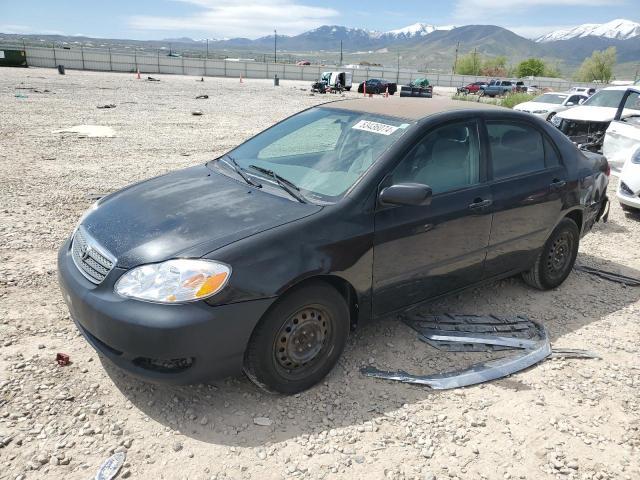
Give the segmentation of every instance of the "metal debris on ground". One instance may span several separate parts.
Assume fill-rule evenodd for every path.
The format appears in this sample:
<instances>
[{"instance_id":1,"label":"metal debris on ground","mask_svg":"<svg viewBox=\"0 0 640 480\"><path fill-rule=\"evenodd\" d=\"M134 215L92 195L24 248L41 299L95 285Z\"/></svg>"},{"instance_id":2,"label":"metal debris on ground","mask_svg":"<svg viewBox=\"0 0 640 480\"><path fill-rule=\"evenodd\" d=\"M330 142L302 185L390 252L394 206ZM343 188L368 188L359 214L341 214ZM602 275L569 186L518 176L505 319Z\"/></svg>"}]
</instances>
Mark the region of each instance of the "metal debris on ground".
<instances>
[{"instance_id":1,"label":"metal debris on ground","mask_svg":"<svg viewBox=\"0 0 640 480\"><path fill-rule=\"evenodd\" d=\"M569 359L567 358L584 359L603 359L599 354L587 350L566 348L557 348L553 347L550 358L562 358Z\"/></svg>"},{"instance_id":2,"label":"metal debris on ground","mask_svg":"<svg viewBox=\"0 0 640 480\"><path fill-rule=\"evenodd\" d=\"M56 361L59 366L67 366L71 363L69 355L64 353L57 353L56 356Z\"/></svg>"},{"instance_id":3,"label":"metal debris on ground","mask_svg":"<svg viewBox=\"0 0 640 480\"><path fill-rule=\"evenodd\" d=\"M113 455L103 462L96 474L94 478L96 480L112 480L118 473L124 463L127 455L123 452L118 452Z\"/></svg>"},{"instance_id":4,"label":"metal debris on ground","mask_svg":"<svg viewBox=\"0 0 640 480\"><path fill-rule=\"evenodd\" d=\"M506 318L502 318L492 315L423 315L419 313L411 313L402 320L410 327L418 332L420 339L437 349L452 352L487 352L517 349L534 349L541 337L541 326L525 317L517 316Z\"/></svg>"},{"instance_id":5,"label":"metal debris on ground","mask_svg":"<svg viewBox=\"0 0 640 480\"><path fill-rule=\"evenodd\" d=\"M106 105L100 105L96 107L99 109L109 109L116 108L116 104L104 104Z\"/></svg>"},{"instance_id":6,"label":"metal debris on ground","mask_svg":"<svg viewBox=\"0 0 640 480\"><path fill-rule=\"evenodd\" d=\"M194 111L192 111L191 114L195 116L199 116L203 115L203 112L198 110Z\"/></svg>"},{"instance_id":7,"label":"metal debris on ground","mask_svg":"<svg viewBox=\"0 0 640 480\"><path fill-rule=\"evenodd\" d=\"M53 133L59 133L63 134L66 133L77 134L78 138L107 137L115 137L115 132L113 128L107 126L89 125L77 125L64 129L58 130L54 130Z\"/></svg>"},{"instance_id":8,"label":"metal debris on ground","mask_svg":"<svg viewBox=\"0 0 640 480\"><path fill-rule=\"evenodd\" d=\"M419 313L411 313L404 321L418 332L422 340L438 349L453 352L486 352L508 350L519 350L516 354L501 358L475 364L465 369L429 375L415 375L402 371L391 372L383 371L371 366L362 368L360 372L366 376L429 386L433 389L450 389L477 384L501 378L525 369L542 361L551 354L551 348L545 327L522 316L505 319L493 316L459 315L423 315Z\"/></svg>"},{"instance_id":9,"label":"metal debris on ground","mask_svg":"<svg viewBox=\"0 0 640 480\"><path fill-rule=\"evenodd\" d=\"M156 79L156 78L149 76L148 76L146 80L147 81L156 82L160 82L160 79Z\"/></svg>"},{"instance_id":10,"label":"metal debris on ground","mask_svg":"<svg viewBox=\"0 0 640 480\"><path fill-rule=\"evenodd\" d=\"M591 274L610 281L622 284L628 286L640 286L640 278L631 277L617 273L583 265L575 265L574 268L575 270Z\"/></svg>"},{"instance_id":11,"label":"metal debris on ground","mask_svg":"<svg viewBox=\"0 0 640 480\"><path fill-rule=\"evenodd\" d=\"M199 95L194 98L198 99L207 99L210 97L206 94L202 95Z\"/></svg>"}]
</instances>

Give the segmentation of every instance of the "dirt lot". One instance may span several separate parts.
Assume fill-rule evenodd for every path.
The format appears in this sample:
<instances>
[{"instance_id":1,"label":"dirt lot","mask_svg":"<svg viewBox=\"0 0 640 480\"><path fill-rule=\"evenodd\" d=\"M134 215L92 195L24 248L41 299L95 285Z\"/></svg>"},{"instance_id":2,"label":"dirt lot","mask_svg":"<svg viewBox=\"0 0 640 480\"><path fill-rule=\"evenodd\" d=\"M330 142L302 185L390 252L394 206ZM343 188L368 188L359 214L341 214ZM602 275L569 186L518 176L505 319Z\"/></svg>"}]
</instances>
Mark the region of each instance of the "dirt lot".
<instances>
[{"instance_id":1,"label":"dirt lot","mask_svg":"<svg viewBox=\"0 0 640 480\"><path fill-rule=\"evenodd\" d=\"M203 84L192 77L160 76L161 82L137 81L133 75L68 71L64 77L50 69L1 69L0 74L0 338L0 478L91 479L101 462L115 451L127 451L127 461L120 476L145 479L278 479L282 478L343 479L640 479L640 287L626 287L575 271L561 288L548 292L533 291L517 279L509 279L428 305L429 312L521 314L546 323L555 346L591 349L602 356L602 360L550 360L510 378L475 387L443 392L361 377L358 368L365 364L423 372L462 367L474 359L469 355L441 354L422 343L404 325L391 318L359 329L350 337L345 356L323 384L295 397L264 396L242 377L189 387L155 386L137 381L104 364L74 328L57 287L55 253L91 201L90 195L118 189L138 180L206 161L290 113L326 100L325 96L310 96L305 84L284 81L276 90L269 81L206 78ZM640 216L627 215L614 203L608 224L600 225L582 242L578 262L640 276ZM51 132L78 124L106 125L116 130L114 138L86 138ZM55 365L55 352L68 352L73 363L65 368ZM197 94L209 94L209 100L195 100ZM112 109L95 108L110 103L118 105ZM197 108L204 116L190 115Z\"/></svg>"}]
</instances>

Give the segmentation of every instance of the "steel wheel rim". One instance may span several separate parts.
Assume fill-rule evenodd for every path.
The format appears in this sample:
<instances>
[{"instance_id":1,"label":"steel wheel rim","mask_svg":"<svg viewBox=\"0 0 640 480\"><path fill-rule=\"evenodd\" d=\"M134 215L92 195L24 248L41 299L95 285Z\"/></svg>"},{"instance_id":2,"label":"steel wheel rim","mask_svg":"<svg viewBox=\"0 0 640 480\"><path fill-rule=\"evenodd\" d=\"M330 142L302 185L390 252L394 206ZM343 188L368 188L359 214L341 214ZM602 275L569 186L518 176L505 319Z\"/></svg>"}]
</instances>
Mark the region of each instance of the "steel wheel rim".
<instances>
[{"instance_id":1,"label":"steel wheel rim","mask_svg":"<svg viewBox=\"0 0 640 480\"><path fill-rule=\"evenodd\" d=\"M550 275L557 277L565 273L572 257L573 248L573 240L569 232L564 232L556 238L551 246L547 259L547 268Z\"/></svg>"},{"instance_id":2,"label":"steel wheel rim","mask_svg":"<svg viewBox=\"0 0 640 480\"><path fill-rule=\"evenodd\" d=\"M273 353L276 364L280 369L293 377L304 373L315 366L328 349L329 341L332 334L332 325L331 318L327 311L318 305L303 307L287 318L280 329L275 340Z\"/></svg>"}]
</instances>

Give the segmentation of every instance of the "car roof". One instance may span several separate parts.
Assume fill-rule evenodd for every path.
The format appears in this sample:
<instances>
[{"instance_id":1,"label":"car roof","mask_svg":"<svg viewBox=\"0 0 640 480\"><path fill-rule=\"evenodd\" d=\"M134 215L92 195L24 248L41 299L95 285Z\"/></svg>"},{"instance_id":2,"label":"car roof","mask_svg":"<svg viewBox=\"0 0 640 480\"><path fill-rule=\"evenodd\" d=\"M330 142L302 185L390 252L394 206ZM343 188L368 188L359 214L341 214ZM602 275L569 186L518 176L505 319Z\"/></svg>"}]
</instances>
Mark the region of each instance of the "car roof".
<instances>
[{"instance_id":1,"label":"car roof","mask_svg":"<svg viewBox=\"0 0 640 480\"><path fill-rule=\"evenodd\" d=\"M388 98L380 97L352 99L334 101L319 105L320 107L340 109L414 120L418 120L436 114L450 111L467 110L495 110L504 108L498 106L476 102L458 101L445 98L430 98L392 97Z\"/></svg>"}]
</instances>

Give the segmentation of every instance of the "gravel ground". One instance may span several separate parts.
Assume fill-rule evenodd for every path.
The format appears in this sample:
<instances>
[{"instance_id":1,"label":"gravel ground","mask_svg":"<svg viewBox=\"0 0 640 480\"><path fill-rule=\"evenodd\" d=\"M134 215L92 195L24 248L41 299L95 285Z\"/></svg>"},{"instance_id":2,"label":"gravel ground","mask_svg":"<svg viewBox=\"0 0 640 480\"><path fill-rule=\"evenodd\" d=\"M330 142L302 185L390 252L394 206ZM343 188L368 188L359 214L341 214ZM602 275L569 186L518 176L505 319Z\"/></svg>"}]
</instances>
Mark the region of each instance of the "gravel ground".
<instances>
[{"instance_id":1,"label":"gravel ground","mask_svg":"<svg viewBox=\"0 0 640 480\"><path fill-rule=\"evenodd\" d=\"M426 306L428 312L521 314L546 323L555 346L592 349L602 356L601 360L550 360L509 378L474 387L443 392L361 377L357 369L365 364L423 372L464 366L474 359L469 355L441 354L422 344L402 323L389 319L365 326L351 335L344 357L323 384L295 397L266 396L241 377L188 387L153 386L133 379L102 362L77 332L57 289L55 253L91 201L89 194L109 192L139 180L208 160L285 116L327 99L309 95L308 84L283 81L278 89L268 81L206 78L203 84L192 77L160 76L161 82L137 81L133 75L68 71L64 77L50 69L3 69L0 76L0 275L0 479L47 478L85 479L93 476L101 462L115 451L127 451L127 461L119 477L177 479L279 479L283 478L342 479L640 479L640 375L639 338L640 288L625 287L575 271L559 289L543 293L526 287L519 279L507 279ZM640 216L627 215L614 203L609 223L599 225L582 242L578 262L640 276ZM115 130L114 138L87 138L51 132L81 124L108 126ZM55 365L56 352L68 352L73 363L65 368ZM197 94L209 94L209 100L195 100ZM95 108L110 103L118 105L112 109Z\"/></svg>"}]
</instances>

